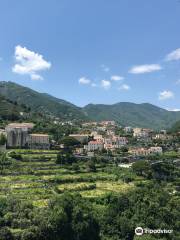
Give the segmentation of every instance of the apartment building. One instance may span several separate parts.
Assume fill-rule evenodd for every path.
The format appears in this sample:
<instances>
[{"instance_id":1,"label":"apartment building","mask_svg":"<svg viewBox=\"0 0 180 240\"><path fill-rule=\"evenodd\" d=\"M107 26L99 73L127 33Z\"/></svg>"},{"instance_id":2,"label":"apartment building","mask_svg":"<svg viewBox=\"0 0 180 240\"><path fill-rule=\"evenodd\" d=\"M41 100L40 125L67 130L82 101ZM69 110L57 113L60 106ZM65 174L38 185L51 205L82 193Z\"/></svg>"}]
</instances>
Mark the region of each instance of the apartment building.
<instances>
[{"instance_id":1,"label":"apartment building","mask_svg":"<svg viewBox=\"0 0 180 240\"><path fill-rule=\"evenodd\" d=\"M87 144L89 145L85 145L84 148L86 151L90 151L101 150L105 147L104 146L103 142L94 140L95 141L91 141Z\"/></svg>"},{"instance_id":2,"label":"apartment building","mask_svg":"<svg viewBox=\"0 0 180 240\"><path fill-rule=\"evenodd\" d=\"M111 138L105 138L104 141L104 148L107 149L116 149L120 148L128 143L127 138L125 137L114 136Z\"/></svg>"}]
</instances>

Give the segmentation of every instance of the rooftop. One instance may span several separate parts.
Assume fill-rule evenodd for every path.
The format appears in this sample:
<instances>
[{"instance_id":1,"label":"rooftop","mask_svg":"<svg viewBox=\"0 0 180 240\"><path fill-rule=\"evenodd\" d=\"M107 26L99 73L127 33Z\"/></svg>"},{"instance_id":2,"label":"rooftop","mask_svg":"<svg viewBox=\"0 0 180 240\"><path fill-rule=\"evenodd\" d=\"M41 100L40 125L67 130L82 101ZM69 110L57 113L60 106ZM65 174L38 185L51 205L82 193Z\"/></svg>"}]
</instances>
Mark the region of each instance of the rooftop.
<instances>
[{"instance_id":1,"label":"rooftop","mask_svg":"<svg viewBox=\"0 0 180 240\"><path fill-rule=\"evenodd\" d=\"M12 128L33 128L34 126L34 124L32 123L11 123L7 125L7 127Z\"/></svg>"},{"instance_id":2,"label":"rooftop","mask_svg":"<svg viewBox=\"0 0 180 240\"><path fill-rule=\"evenodd\" d=\"M30 136L41 137L49 137L49 135L47 134L30 134Z\"/></svg>"}]
</instances>

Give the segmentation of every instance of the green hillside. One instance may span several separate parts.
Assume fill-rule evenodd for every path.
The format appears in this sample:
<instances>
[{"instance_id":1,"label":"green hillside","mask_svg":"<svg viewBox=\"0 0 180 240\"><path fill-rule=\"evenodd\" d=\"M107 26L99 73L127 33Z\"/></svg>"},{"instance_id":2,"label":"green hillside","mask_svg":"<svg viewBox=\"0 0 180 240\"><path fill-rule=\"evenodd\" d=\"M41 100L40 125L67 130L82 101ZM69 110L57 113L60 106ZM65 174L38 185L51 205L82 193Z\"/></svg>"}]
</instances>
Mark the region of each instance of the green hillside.
<instances>
[{"instance_id":1,"label":"green hillside","mask_svg":"<svg viewBox=\"0 0 180 240\"><path fill-rule=\"evenodd\" d=\"M178 121L174 124L173 125L170 130L172 132L177 133L175 132L180 132L180 121Z\"/></svg>"},{"instance_id":2,"label":"green hillside","mask_svg":"<svg viewBox=\"0 0 180 240\"><path fill-rule=\"evenodd\" d=\"M0 119L3 120L19 120L21 117L20 113L23 112L27 112L29 111L27 107L25 106L21 106L19 105L15 102L13 102L4 98L4 97L0 95Z\"/></svg>"},{"instance_id":3,"label":"green hillside","mask_svg":"<svg viewBox=\"0 0 180 240\"><path fill-rule=\"evenodd\" d=\"M82 120L89 121L114 120L124 126L129 125L133 127L144 127L149 128L160 129L164 128L166 129L170 128L176 121L180 120L180 112L175 112L169 111L147 103L139 104L124 102L119 103L111 105L96 104L90 104L82 108L76 106L66 101L52 96L46 93L40 93L31 89L12 82L0 82L0 95L2 95L7 99L14 102L21 106L22 104L30 108L31 112L43 114L41 115L44 116L58 118L61 120ZM7 108L10 114L15 111L20 111L12 106ZM6 104L2 107L6 108L7 103L1 103Z\"/></svg>"},{"instance_id":4,"label":"green hillside","mask_svg":"<svg viewBox=\"0 0 180 240\"><path fill-rule=\"evenodd\" d=\"M90 104L84 107L84 111L85 113L90 119L99 121L102 120L114 120L118 122L123 125L129 125L135 127L135 126L160 129L158 128L167 128L169 127L178 120L180 120L180 112L172 112L155 106L147 103L141 104L137 104L125 102L115 104L111 105L104 105L100 104L94 105L95 104Z\"/></svg>"},{"instance_id":5,"label":"green hillside","mask_svg":"<svg viewBox=\"0 0 180 240\"><path fill-rule=\"evenodd\" d=\"M70 103L60 99L58 99L47 94L37 92L29 88L25 87L22 86L12 82L0 82L0 94L13 101L15 101L19 104L24 104L32 109L32 111L39 112L51 117L57 117L61 119L62 120L85 119L85 116L81 109L74 105Z\"/></svg>"}]
</instances>

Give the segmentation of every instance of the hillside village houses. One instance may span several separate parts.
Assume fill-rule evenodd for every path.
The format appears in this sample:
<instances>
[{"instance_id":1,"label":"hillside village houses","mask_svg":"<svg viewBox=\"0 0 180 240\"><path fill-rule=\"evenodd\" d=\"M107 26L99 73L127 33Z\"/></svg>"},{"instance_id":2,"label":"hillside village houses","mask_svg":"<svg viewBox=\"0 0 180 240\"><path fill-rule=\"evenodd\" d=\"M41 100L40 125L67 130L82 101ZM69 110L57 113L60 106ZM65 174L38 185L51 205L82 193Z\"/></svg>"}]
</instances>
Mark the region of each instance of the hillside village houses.
<instances>
[{"instance_id":1,"label":"hillside village houses","mask_svg":"<svg viewBox=\"0 0 180 240\"><path fill-rule=\"evenodd\" d=\"M146 138L150 137L150 135L153 131L151 129L137 128L133 128L133 136L137 138Z\"/></svg>"},{"instance_id":2,"label":"hillside village houses","mask_svg":"<svg viewBox=\"0 0 180 240\"><path fill-rule=\"evenodd\" d=\"M173 138L173 136L161 133L157 133L159 134L155 134L152 138L153 139L165 141L166 140L172 140Z\"/></svg>"},{"instance_id":3,"label":"hillside village houses","mask_svg":"<svg viewBox=\"0 0 180 240\"><path fill-rule=\"evenodd\" d=\"M145 148L134 148L129 150L129 153L133 155L134 156L146 156L152 154L162 154L162 147L151 147L147 149Z\"/></svg>"},{"instance_id":4,"label":"hillside village houses","mask_svg":"<svg viewBox=\"0 0 180 240\"><path fill-rule=\"evenodd\" d=\"M80 129L79 133L69 135L77 140L81 143L81 147L77 148L75 152L79 154L83 154L86 153L87 155L91 152L98 150L100 151L104 149L113 151L127 145L128 143L128 137L122 136L116 134L116 125L114 121L104 121L100 122L83 123ZM0 128L0 134L3 133L7 138L7 148L17 148L40 149L50 149L50 136L48 134L34 133L32 132L34 127L34 123L11 123L6 126L5 130ZM133 128L129 126L123 129L125 133L132 133L131 135L138 140L146 141L146 139L158 139L163 136L165 140L166 139L171 137L164 131L154 134L151 129L137 128ZM162 148L157 146L155 147L151 147L147 149L139 147L129 149L129 153L135 156L140 155L147 155L155 153L162 154ZM51 143L52 144L56 145L57 143L52 140Z\"/></svg>"},{"instance_id":5,"label":"hillside village houses","mask_svg":"<svg viewBox=\"0 0 180 240\"><path fill-rule=\"evenodd\" d=\"M92 129L90 136L94 139L92 139L85 145L84 146L84 151L82 147L78 149L76 149L76 152L80 154L80 153L87 152L87 153L92 152L97 150L101 151L103 149L110 150L112 151L128 144L128 140L127 137L120 136L115 134L115 127L114 122L108 121L108 123L104 121L99 124L94 122L90 129ZM134 139L135 137L138 141L140 139L145 142L150 140L153 136L153 130L149 129L141 128L133 128L129 126L124 128L124 132L128 133L132 132ZM157 154L161 154L162 152L162 148L157 146L153 147L151 147L147 149L139 147L140 148L130 148L129 153L135 156L142 155ZM90 126L90 123L88 123L88 126ZM164 131L163 134L167 134ZM86 123L84 126L87 127ZM101 132L100 134L98 133Z\"/></svg>"},{"instance_id":6,"label":"hillside village houses","mask_svg":"<svg viewBox=\"0 0 180 240\"><path fill-rule=\"evenodd\" d=\"M128 142L126 137L124 137L116 136L114 131L111 129L112 130L107 130L104 137L102 134L98 134L98 131L92 131L91 134L92 138L93 136L93 140L87 143L89 144L85 145L84 144L84 149L87 151L101 150L104 149L109 150L113 150L121 147L127 144ZM109 126L109 123L106 125ZM114 122L113 123L114 125Z\"/></svg>"}]
</instances>

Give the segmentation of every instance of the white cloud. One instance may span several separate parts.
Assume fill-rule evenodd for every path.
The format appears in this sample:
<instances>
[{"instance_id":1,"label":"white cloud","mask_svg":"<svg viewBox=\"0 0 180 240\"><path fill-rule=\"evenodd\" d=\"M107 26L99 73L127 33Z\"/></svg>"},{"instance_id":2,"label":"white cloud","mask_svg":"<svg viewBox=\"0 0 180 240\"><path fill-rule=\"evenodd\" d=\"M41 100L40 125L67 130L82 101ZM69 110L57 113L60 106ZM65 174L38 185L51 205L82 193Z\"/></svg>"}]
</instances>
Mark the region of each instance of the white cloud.
<instances>
[{"instance_id":1,"label":"white cloud","mask_svg":"<svg viewBox=\"0 0 180 240\"><path fill-rule=\"evenodd\" d=\"M103 64L102 63L101 67L103 71L108 72L110 71L110 68Z\"/></svg>"},{"instance_id":2,"label":"white cloud","mask_svg":"<svg viewBox=\"0 0 180 240\"><path fill-rule=\"evenodd\" d=\"M91 83L91 80L85 77L81 77L79 80L79 84L82 84L87 85Z\"/></svg>"},{"instance_id":3,"label":"white cloud","mask_svg":"<svg viewBox=\"0 0 180 240\"><path fill-rule=\"evenodd\" d=\"M97 87L97 84L96 83L92 83L91 86L93 87Z\"/></svg>"},{"instance_id":4,"label":"white cloud","mask_svg":"<svg viewBox=\"0 0 180 240\"><path fill-rule=\"evenodd\" d=\"M180 60L180 48L177 49L168 54L165 59L167 61Z\"/></svg>"},{"instance_id":5,"label":"white cloud","mask_svg":"<svg viewBox=\"0 0 180 240\"><path fill-rule=\"evenodd\" d=\"M176 81L176 84L179 85L180 83L180 79Z\"/></svg>"},{"instance_id":6,"label":"white cloud","mask_svg":"<svg viewBox=\"0 0 180 240\"><path fill-rule=\"evenodd\" d=\"M43 80L43 77L37 74L31 74L31 79L34 80Z\"/></svg>"},{"instance_id":7,"label":"white cloud","mask_svg":"<svg viewBox=\"0 0 180 240\"><path fill-rule=\"evenodd\" d=\"M101 86L105 89L107 90L108 89L111 87L111 82L107 80L102 80L101 82Z\"/></svg>"},{"instance_id":8,"label":"white cloud","mask_svg":"<svg viewBox=\"0 0 180 240\"><path fill-rule=\"evenodd\" d=\"M50 69L51 65L51 63L44 60L43 56L39 54L29 50L25 47L22 47L19 45L15 47L15 56L16 64L13 66L12 71L19 74L26 75L24 74L30 75L31 79L34 80L41 80L44 78L38 74L37 73L44 70Z\"/></svg>"},{"instance_id":9,"label":"white cloud","mask_svg":"<svg viewBox=\"0 0 180 240\"><path fill-rule=\"evenodd\" d=\"M127 91L130 90L130 86L126 84L122 84L118 89L119 90L123 90Z\"/></svg>"},{"instance_id":10,"label":"white cloud","mask_svg":"<svg viewBox=\"0 0 180 240\"><path fill-rule=\"evenodd\" d=\"M177 112L180 111L180 109L174 108L176 109L173 109L167 108L168 111L173 111Z\"/></svg>"},{"instance_id":11,"label":"white cloud","mask_svg":"<svg viewBox=\"0 0 180 240\"><path fill-rule=\"evenodd\" d=\"M165 90L159 93L159 100L164 100L174 98L174 93L173 92L168 90Z\"/></svg>"},{"instance_id":12,"label":"white cloud","mask_svg":"<svg viewBox=\"0 0 180 240\"><path fill-rule=\"evenodd\" d=\"M144 64L146 65L141 65L133 66L129 71L129 73L135 74L139 74L148 73L161 70L163 68L158 64Z\"/></svg>"},{"instance_id":13,"label":"white cloud","mask_svg":"<svg viewBox=\"0 0 180 240\"><path fill-rule=\"evenodd\" d=\"M124 77L117 75L113 75L112 77L111 75L111 80L114 81L119 81L124 80Z\"/></svg>"}]
</instances>

